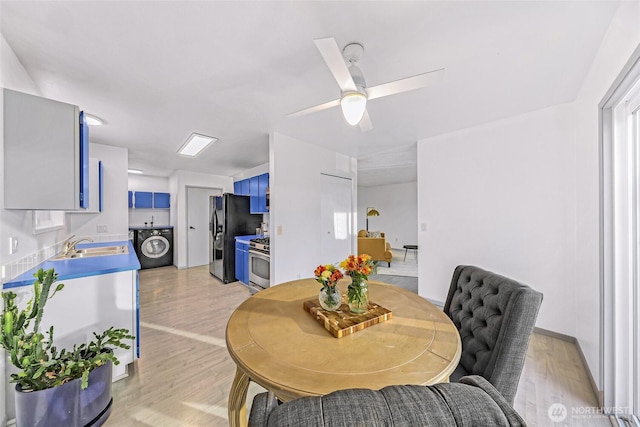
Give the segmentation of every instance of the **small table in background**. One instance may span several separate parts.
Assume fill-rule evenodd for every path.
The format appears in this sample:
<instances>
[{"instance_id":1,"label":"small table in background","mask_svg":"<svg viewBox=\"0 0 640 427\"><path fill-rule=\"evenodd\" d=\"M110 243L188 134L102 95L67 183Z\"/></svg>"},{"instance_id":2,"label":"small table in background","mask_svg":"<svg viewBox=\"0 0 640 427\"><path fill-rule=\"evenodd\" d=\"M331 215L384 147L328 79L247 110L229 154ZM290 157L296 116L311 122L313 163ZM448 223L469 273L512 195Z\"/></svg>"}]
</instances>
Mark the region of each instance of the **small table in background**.
<instances>
[{"instance_id":1,"label":"small table in background","mask_svg":"<svg viewBox=\"0 0 640 427\"><path fill-rule=\"evenodd\" d=\"M406 261L406 257L408 249L409 250L414 250L414 254L417 261L417 255L418 245L404 245L403 247L405 250L404 261Z\"/></svg>"}]
</instances>

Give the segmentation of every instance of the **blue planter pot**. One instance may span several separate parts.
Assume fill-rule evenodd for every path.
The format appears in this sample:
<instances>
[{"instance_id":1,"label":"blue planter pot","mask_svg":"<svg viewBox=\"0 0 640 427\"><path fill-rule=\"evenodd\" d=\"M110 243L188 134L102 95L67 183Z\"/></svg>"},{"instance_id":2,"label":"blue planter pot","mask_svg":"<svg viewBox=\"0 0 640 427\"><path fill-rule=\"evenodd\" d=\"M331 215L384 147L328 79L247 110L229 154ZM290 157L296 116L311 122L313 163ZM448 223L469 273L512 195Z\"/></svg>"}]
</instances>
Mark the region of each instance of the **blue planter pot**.
<instances>
[{"instance_id":1,"label":"blue planter pot","mask_svg":"<svg viewBox=\"0 0 640 427\"><path fill-rule=\"evenodd\" d=\"M28 392L22 392L19 385L16 386L15 401L17 427L78 427L99 426L103 424L109 416L112 408L111 386L112 380L112 362L107 363L90 372L88 386L85 390L81 389L81 378L76 379L62 385L50 389Z\"/></svg>"}]
</instances>

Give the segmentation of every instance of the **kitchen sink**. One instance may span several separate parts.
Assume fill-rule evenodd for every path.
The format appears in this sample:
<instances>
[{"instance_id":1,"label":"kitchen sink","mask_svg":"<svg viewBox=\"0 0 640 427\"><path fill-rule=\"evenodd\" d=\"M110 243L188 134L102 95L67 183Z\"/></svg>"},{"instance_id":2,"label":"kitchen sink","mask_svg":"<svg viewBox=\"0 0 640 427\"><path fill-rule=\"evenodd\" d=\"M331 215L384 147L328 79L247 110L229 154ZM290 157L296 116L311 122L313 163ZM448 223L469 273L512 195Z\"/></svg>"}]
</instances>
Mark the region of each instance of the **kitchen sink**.
<instances>
[{"instance_id":1,"label":"kitchen sink","mask_svg":"<svg viewBox=\"0 0 640 427\"><path fill-rule=\"evenodd\" d=\"M110 246L96 247L77 249L68 254L60 254L52 258L52 260L64 260L80 258L97 257L102 256L129 254L129 249L127 245L120 245L118 246Z\"/></svg>"}]
</instances>

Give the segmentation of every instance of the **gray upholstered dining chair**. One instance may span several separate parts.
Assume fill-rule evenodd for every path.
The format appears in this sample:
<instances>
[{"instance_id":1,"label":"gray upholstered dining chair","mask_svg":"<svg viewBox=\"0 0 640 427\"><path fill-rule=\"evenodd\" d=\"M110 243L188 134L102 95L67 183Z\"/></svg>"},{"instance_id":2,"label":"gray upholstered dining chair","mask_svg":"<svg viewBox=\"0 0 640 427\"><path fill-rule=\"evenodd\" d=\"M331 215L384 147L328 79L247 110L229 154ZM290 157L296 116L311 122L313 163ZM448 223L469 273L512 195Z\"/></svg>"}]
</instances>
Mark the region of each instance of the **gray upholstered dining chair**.
<instances>
[{"instance_id":1,"label":"gray upholstered dining chair","mask_svg":"<svg viewBox=\"0 0 640 427\"><path fill-rule=\"evenodd\" d=\"M469 375L479 375L485 378L512 404L524 364L530 336L533 330L543 295L526 285L475 266L458 266L454 272L448 295L443 310L453 321L460 333L462 344L462 354L459 364L450 377L450 381L457 381L462 377Z\"/></svg>"},{"instance_id":2,"label":"gray upholstered dining chair","mask_svg":"<svg viewBox=\"0 0 640 427\"><path fill-rule=\"evenodd\" d=\"M248 424L252 427L290 426L303 427L361 426L372 427L394 426L399 427L447 427L451 426L486 427L517 427L526 426L525 422L500 393L485 379L479 376L469 376L461 379L459 383L443 383L430 386L408 385L398 385L388 386L380 390L356 389L339 390L324 396L304 397L280 404L273 394L265 392L254 396Z\"/></svg>"}]
</instances>

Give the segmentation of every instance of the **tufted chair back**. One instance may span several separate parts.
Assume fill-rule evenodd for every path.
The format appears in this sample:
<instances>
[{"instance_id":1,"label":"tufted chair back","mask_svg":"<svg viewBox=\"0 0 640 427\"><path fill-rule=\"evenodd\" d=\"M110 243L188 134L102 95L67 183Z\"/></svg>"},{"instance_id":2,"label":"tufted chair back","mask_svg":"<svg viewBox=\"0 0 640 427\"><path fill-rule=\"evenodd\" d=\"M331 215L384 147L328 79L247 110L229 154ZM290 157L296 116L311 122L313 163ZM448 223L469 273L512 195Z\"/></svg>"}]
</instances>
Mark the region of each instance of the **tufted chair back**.
<instances>
[{"instance_id":1,"label":"tufted chair back","mask_svg":"<svg viewBox=\"0 0 640 427\"><path fill-rule=\"evenodd\" d=\"M485 378L512 404L525 360L530 336L533 330L542 299L542 294L521 283L474 266L459 266L455 269L445 305L443 310L453 321L460 333L462 344L462 355L458 366L449 379L454 382L465 375L479 375Z\"/></svg>"}]
</instances>

